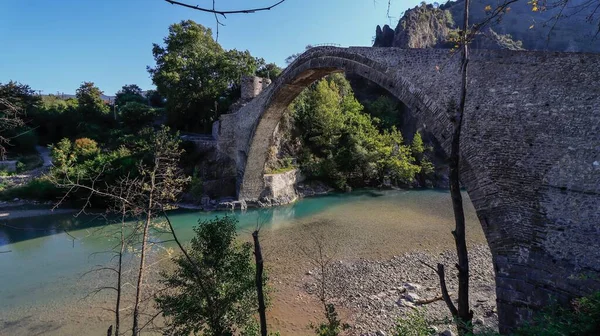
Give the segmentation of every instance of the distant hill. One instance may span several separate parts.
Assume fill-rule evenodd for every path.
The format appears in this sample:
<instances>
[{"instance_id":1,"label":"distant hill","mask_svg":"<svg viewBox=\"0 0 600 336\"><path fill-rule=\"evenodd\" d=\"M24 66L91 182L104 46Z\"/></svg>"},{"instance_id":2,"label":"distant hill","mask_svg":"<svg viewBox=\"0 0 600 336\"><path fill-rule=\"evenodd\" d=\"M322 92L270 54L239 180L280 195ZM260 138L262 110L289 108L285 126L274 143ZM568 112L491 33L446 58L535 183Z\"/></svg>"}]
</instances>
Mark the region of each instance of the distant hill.
<instances>
[{"instance_id":1,"label":"distant hill","mask_svg":"<svg viewBox=\"0 0 600 336\"><path fill-rule=\"evenodd\" d=\"M50 96L50 95L59 97L62 99L76 98L76 95L74 94L57 93L55 94L45 94L41 96ZM101 98L105 101L110 101L110 102L114 101L115 97L116 96L113 96L101 95Z\"/></svg>"},{"instance_id":2,"label":"distant hill","mask_svg":"<svg viewBox=\"0 0 600 336\"><path fill-rule=\"evenodd\" d=\"M495 22L482 32L475 40L473 44L473 48L492 49L516 49L583 52L600 52L600 35L596 35L598 28L597 22L590 23L587 19L593 11L592 7L582 9L574 6L580 5L588 0L570 0L569 6L563 13L566 17L560 19L552 29L553 17L558 14L558 9L533 12L531 6L527 0L520 0L510 5L510 10L500 22ZM416 48L450 48L454 44L448 41L462 24L464 0L460 0L437 6L423 4L406 11L393 31L387 24L383 27L377 26L374 46L387 47ZM486 0L472 0L469 19L472 23L485 21L487 15L485 9L487 5L493 6L497 2ZM600 12L593 17L598 21Z\"/></svg>"}]
</instances>

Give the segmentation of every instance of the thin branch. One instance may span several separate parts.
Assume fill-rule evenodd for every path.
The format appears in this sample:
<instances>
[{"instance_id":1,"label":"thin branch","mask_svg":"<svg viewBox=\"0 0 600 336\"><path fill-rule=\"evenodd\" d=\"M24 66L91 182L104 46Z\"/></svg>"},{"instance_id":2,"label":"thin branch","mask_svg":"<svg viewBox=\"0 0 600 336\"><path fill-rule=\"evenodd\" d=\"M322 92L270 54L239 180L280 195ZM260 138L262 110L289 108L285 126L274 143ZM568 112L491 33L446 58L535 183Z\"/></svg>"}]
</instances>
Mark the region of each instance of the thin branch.
<instances>
[{"instance_id":1,"label":"thin branch","mask_svg":"<svg viewBox=\"0 0 600 336\"><path fill-rule=\"evenodd\" d=\"M213 4L213 8L207 8L201 7L197 5L192 5L181 2L170 0L164 0L171 4L189 8L200 11L220 15L225 18L229 14L249 14L261 11L267 11L281 4L287 0L281 0L269 6L260 8L245 9L237 10L230 10L226 11L222 10L216 10L214 6L214 1Z\"/></svg>"}]
</instances>

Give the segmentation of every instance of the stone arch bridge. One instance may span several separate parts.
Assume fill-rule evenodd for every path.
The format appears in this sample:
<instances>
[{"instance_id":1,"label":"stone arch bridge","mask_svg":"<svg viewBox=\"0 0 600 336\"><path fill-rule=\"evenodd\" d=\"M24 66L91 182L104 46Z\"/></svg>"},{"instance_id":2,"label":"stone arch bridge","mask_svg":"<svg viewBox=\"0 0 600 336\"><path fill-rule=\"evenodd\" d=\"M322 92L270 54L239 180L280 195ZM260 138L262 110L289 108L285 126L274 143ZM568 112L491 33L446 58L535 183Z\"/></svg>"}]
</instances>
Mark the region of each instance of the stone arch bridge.
<instances>
[{"instance_id":1,"label":"stone arch bridge","mask_svg":"<svg viewBox=\"0 0 600 336\"><path fill-rule=\"evenodd\" d=\"M496 278L497 302L501 331L507 331L551 299L562 301L600 289L600 54L474 50L471 54L468 98L462 140L462 181L474 205L492 252ZM349 48L315 47L302 54L269 86L240 109L234 113L223 115L215 130L219 148L236 162L238 173L238 198L245 200L258 200L265 189L264 174L265 162L273 134L285 108L309 84L330 73L343 71L357 74L377 84L406 104L420 123L448 150L452 127L447 114L449 100L458 101L460 57L450 55L448 50L353 47Z\"/></svg>"}]
</instances>

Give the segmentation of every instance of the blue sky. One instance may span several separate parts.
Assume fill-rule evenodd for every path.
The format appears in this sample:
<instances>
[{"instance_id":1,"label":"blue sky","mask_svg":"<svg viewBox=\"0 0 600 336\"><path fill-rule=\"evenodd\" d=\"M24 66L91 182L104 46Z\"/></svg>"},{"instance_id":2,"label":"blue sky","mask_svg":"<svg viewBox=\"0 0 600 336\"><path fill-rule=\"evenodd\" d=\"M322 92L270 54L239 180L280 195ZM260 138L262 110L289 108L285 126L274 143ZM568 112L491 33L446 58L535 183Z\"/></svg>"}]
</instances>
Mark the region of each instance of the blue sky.
<instances>
[{"instance_id":1,"label":"blue sky","mask_svg":"<svg viewBox=\"0 0 600 336\"><path fill-rule=\"evenodd\" d=\"M215 23L213 15L169 4L163 0L0 0L0 83L15 80L28 85L44 94L60 92L73 93L82 81L93 81L108 95L113 95L122 85L136 83L145 90L153 87L145 67L154 64L151 53L152 43L161 43L171 24L188 18L214 29ZM303 50L306 44L333 43L344 45L371 45L376 25L390 23L386 16L387 0L288 0L271 11L228 16L223 22L226 26L220 28L219 42L227 49L249 50L252 54L283 66L286 57ZM245 8L250 3L256 6L271 4L277 0L216 0L221 9ZM392 0L393 28L403 11L418 4L419 0ZM180 0L191 4L210 5L213 0Z\"/></svg>"}]
</instances>

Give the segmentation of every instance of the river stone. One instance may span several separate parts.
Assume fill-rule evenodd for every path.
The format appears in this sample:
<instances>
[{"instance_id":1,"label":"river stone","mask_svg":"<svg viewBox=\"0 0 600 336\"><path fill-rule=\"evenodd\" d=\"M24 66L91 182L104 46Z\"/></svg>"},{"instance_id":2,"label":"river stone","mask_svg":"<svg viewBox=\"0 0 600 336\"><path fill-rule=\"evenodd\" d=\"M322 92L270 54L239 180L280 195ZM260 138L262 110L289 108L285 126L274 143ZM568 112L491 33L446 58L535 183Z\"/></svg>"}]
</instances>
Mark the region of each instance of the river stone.
<instances>
[{"instance_id":1,"label":"river stone","mask_svg":"<svg viewBox=\"0 0 600 336\"><path fill-rule=\"evenodd\" d=\"M401 299L396 302L398 306L403 307L411 308L415 308L415 306L412 302L402 299Z\"/></svg>"},{"instance_id":2,"label":"river stone","mask_svg":"<svg viewBox=\"0 0 600 336\"><path fill-rule=\"evenodd\" d=\"M404 284L404 287L409 290L413 291L417 291L421 289L421 285L417 284L409 283L408 282Z\"/></svg>"},{"instance_id":3,"label":"river stone","mask_svg":"<svg viewBox=\"0 0 600 336\"><path fill-rule=\"evenodd\" d=\"M413 303L414 303L420 299L420 297L415 293L410 292L406 294L405 293L405 298L409 301Z\"/></svg>"},{"instance_id":4,"label":"river stone","mask_svg":"<svg viewBox=\"0 0 600 336\"><path fill-rule=\"evenodd\" d=\"M451 330L447 329L443 331L440 335L441 336L455 336L453 332Z\"/></svg>"}]
</instances>

